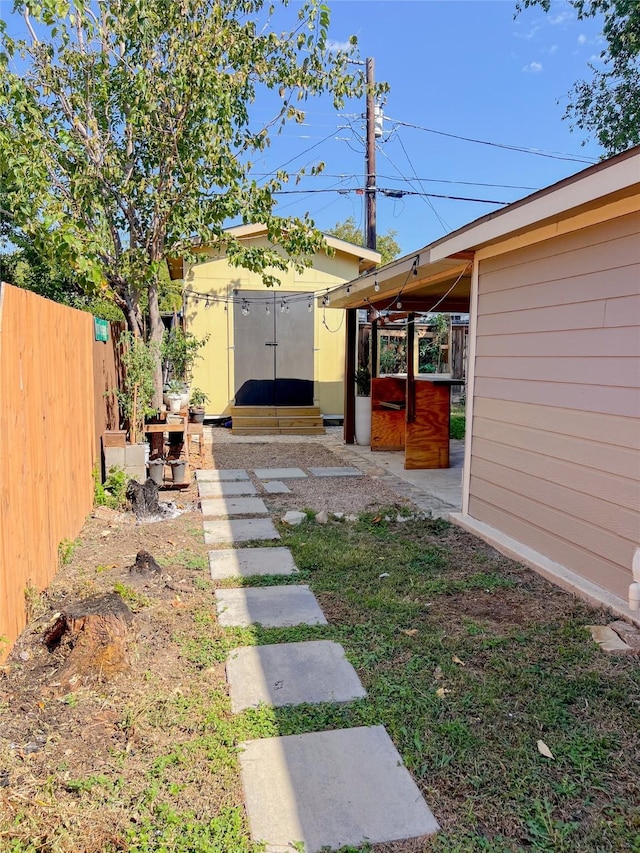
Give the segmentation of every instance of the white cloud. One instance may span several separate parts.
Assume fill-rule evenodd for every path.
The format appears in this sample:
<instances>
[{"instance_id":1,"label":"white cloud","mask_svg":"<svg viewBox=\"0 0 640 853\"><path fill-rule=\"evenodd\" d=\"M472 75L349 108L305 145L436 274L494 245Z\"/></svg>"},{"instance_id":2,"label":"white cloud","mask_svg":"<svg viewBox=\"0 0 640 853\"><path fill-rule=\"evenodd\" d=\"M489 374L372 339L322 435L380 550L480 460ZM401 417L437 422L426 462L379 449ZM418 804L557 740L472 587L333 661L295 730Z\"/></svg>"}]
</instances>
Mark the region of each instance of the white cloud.
<instances>
[{"instance_id":1,"label":"white cloud","mask_svg":"<svg viewBox=\"0 0 640 853\"><path fill-rule=\"evenodd\" d=\"M573 19L573 13L568 10L562 12L557 15L549 17L548 22L553 26L561 25L567 23Z\"/></svg>"},{"instance_id":2,"label":"white cloud","mask_svg":"<svg viewBox=\"0 0 640 853\"><path fill-rule=\"evenodd\" d=\"M548 55L552 55L556 54L559 48L558 44L554 44L547 48L543 49L542 52L548 54Z\"/></svg>"},{"instance_id":3,"label":"white cloud","mask_svg":"<svg viewBox=\"0 0 640 853\"><path fill-rule=\"evenodd\" d=\"M542 29L542 25L533 25L528 31L524 32L514 32L513 34L516 38L520 38L530 40Z\"/></svg>"},{"instance_id":4,"label":"white cloud","mask_svg":"<svg viewBox=\"0 0 640 853\"><path fill-rule=\"evenodd\" d=\"M543 66L541 62L533 61L527 65L523 67L522 71L526 73L539 73L543 71Z\"/></svg>"},{"instance_id":5,"label":"white cloud","mask_svg":"<svg viewBox=\"0 0 640 853\"><path fill-rule=\"evenodd\" d=\"M587 43L587 36L584 34L580 34L577 39L578 43L578 44L583 45Z\"/></svg>"}]
</instances>

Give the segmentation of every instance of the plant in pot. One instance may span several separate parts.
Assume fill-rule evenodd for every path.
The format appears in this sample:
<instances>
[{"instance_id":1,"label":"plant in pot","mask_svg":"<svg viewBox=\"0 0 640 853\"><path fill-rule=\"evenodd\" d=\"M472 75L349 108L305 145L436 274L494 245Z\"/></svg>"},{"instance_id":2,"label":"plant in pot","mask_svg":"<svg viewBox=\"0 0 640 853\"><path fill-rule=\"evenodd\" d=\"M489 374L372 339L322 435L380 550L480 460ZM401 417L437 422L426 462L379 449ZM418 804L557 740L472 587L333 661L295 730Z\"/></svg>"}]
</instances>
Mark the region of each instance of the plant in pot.
<instances>
[{"instance_id":1,"label":"plant in pot","mask_svg":"<svg viewBox=\"0 0 640 853\"><path fill-rule=\"evenodd\" d=\"M179 413L183 405L183 399L185 392L184 383L177 379L171 379L165 387L165 393L164 395L165 403L171 413Z\"/></svg>"},{"instance_id":2,"label":"plant in pot","mask_svg":"<svg viewBox=\"0 0 640 853\"><path fill-rule=\"evenodd\" d=\"M199 352L209 339L208 333L201 340L191 333L184 331L180 326L176 326L163 336L161 347L161 355L165 380L177 381L181 380L183 388L183 399L181 409L189 406L189 384L191 380L194 365L196 360L202 357Z\"/></svg>"},{"instance_id":3,"label":"plant in pot","mask_svg":"<svg viewBox=\"0 0 640 853\"><path fill-rule=\"evenodd\" d=\"M193 388L192 392L191 392L189 409L190 421L193 423L203 423L205 415L205 405L209 400L208 396L200 388Z\"/></svg>"},{"instance_id":4,"label":"plant in pot","mask_svg":"<svg viewBox=\"0 0 640 853\"><path fill-rule=\"evenodd\" d=\"M371 400L370 396L371 382L371 374L368 367L364 366L356 370L355 379L357 392L355 400L355 434L357 445L368 446L371 442Z\"/></svg>"}]
</instances>

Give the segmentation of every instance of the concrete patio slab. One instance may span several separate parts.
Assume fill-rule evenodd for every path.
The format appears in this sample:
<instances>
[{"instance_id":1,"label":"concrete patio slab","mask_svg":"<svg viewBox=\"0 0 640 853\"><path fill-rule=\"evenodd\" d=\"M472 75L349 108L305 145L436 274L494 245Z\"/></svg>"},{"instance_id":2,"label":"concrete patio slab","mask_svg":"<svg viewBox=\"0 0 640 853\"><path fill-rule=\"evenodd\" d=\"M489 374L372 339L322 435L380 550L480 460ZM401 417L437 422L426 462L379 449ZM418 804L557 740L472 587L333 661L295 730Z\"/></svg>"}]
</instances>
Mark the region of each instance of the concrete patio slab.
<instances>
[{"instance_id":1,"label":"concrete patio slab","mask_svg":"<svg viewBox=\"0 0 640 853\"><path fill-rule=\"evenodd\" d=\"M200 497L214 498L253 495L258 495L257 489L251 481L234 481L232 482L198 482L198 492Z\"/></svg>"},{"instance_id":2,"label":"concrete patio slab","mask_svg":"<svg viewBox=\"0 0 640 853\"><path fill-rule=\"evenodd\" d=\"M272 494L279 494L290 493L291 491L286 484L278 480L274 480L261 483L262 486L267 493Z\"/></svg>"},{"instance_id":3,"label":"concrete patio slab","mask_svg":"<svg viewBox=\"0 0 640 853\"><path fill-rule=\"evenodd\" d=\"M324 848L337 849L348 845L359 846L367 842L374 844L421 837L435 832L440 828L383 726L355 728L249 741L243 744L239 759L251 834L253 841L266 843L266 850L272 853L294 850L295 842L303 842L305 853L317 853Z\"/></svg>"},{"instance_id":4,"label":"concrete patio slab","mask_svg":"<svg viewBox=\"0 0 640 853\"><path fill-rule=\"evenodd\" d=\"M294 467L289 468L272 468L254 469L255 475L261 480L278 480L302 478L306 478L307 474L302 469Z\"/></svg>"},{"instance_id":5,"label":"concrete patio slab","mask_svg":"<svg viewBox=\"0 0 640 853\"><path fill-rule=\"evenodd\" d=\"M239 481L250 479L246 470L242 469L198 469L195 471L196 481L201 482Z\"/></svg>"},{"instance_id":6,"label":"concrete patio slab","mask_svg":"<svg viewBox=\"0 0 640 853\"><path fill-rule=\"evenodd\" d=\"M212 521L203 521L205 544L230 544L255 540L276 540L281 538L270 518L257 518L255 519L247 519Z\"/></svg>"},{"instance_id":7,"label":"concrete patio slab","mask_svg":"<svg viewBox=\"0 0 640 853\"><path fill-rule=\"evenodd\" d=\"M256 575L290 575L298 572L291 553L289 549L284 547L258 547L210 551L208 556L210 568L211 578L215 580L231 577L248 577Z\"/></svg>"},{"instance_id":8,"label":"concrete patio slab","mask_svg":"<svg viewBox=\"0 0 640 853\"><path fill-rule=\"evenodd\" d=\"M343 477L364 476L363 472L357 468L353 467L313 467L308 470L314 475L318 477Z\"/></svg>"},{"instance_id":9,"label":"concrete patio slab","mask_svg":"<svg viewBox=\"0 0 640 853\"><path fill-rule=\"evenodd\" d=\"M227 680L229 684L232 709L234 713L263 704L278 706L327 702L341 703L364 697L366 693L353 667L346 659L343 647L335 642L320 640L234 649L230 654L226 663Z\"/></svg>"},{"instance_id":10,"label":"concrete patio slab","mask_svg":"<svg viewBox=\"0 0 640 853\"><path fill-rule=\"evenodd\" d=\"M216 517L247 515L259 516L260 515L268 515L269 511L261 498L257 497L240 497L235 497L208 499L201 501L201 508L203 516Z\"/></svg>"},{"instance_id":11,"label":"concrete patio slab","mask_svg":"<svg viewBox=\"0 0 640 853\"><path fill-rule=\"evenodd\" d=\"M219 623L224 627L248 626L259 623L265 627L283 627L303 624L314 625L323 625L327 622L315 597L307 585L296 585L264 588L220 589L215 591L216 603Z\"/></svg>"}]
</instances>

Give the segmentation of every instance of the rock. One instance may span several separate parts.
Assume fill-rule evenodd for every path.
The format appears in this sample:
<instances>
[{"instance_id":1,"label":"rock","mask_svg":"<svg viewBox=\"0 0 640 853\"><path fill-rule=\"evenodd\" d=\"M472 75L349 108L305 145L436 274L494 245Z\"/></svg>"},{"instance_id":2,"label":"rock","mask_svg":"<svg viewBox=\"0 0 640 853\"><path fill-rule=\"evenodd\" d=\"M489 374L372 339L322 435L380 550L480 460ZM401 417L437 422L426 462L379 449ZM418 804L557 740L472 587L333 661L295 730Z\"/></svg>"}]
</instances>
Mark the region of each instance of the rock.
<instances>
[{"instance_id":1,"label":"rock","mask_svg":"<svg viewBox=\"0 0 640 853\"><path fill-rule=\"evenodd\" d=\"M328 512L325 510L321 510L323 511L318 512L315 517L315 521L319 524L324 525L328 523Z\"/></svg>"},{"instance_id":2,"label":"rock","mask_svg":"<svg viewBox=\"0 0 640 853\"><path fill-rule=\"evenodd\" d=\"M619 637L617 633L607 626L595 625L597 626L585 626L589 629L594 640L604 652L611 653L620 653L627 654L632 651L631 647Z\"/></svg>"},{"instance_id":3,"label":"rock","mask_svg":"<svg viewBox=\"0 0 640 853\"><path fill-rule=\"evenodd\" d=\"M25 650L26 651L22 651L19 653L19 657L21 661L29 661L31 657L31 656L30 652Z\"/></svg>"},{"instance_id":4,"label":"rock","mask_svg":"<svg viewBox=\"0 0 640 853\"><path fill-rule=\"evenodd\" d=\"M334 511L333 516L335 520L342 520L346 517L344 512L335 512Z\"/></svg>"},{"instance_id":5,"label":"rock","mask_svg":"<svg viewBox=\"0 0 640 853\"><path fill-rule=\"evenodd\" d=\"M282 522L290 526L296 526L301 524L307 520L307 516L304 512L296 511L288 511L282 518Z\"/></svg>"},{"instance_id":6,"label":"rock","mask_svg":"<svg viewBox=\"0 0 640 853\"><path fill-rule=\"evenodd\" d=\"M635 651L640 651L640 630L636 627L624 621L620 620L610 623L608 627L612 629L621 639Z\"/></svg>"}]
</instances>

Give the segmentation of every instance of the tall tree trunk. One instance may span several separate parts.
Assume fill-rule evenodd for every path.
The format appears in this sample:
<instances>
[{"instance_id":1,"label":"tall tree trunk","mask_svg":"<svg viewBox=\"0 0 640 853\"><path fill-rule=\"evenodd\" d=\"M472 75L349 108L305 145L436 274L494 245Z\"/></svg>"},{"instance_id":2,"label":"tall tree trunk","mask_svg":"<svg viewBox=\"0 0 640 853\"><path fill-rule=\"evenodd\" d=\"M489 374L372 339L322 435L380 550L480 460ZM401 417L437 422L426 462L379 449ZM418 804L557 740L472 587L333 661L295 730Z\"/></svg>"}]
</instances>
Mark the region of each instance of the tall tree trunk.
<instances>
[{"instance_id":1,"label":"tall tree trunk","mask_svg":"<svg viewBox=\"0 0 640 853\"><path fill-rule=\"evenodd\" d=\"M164 325L160 314L158 298L158 280L156 279L149 284L148 291L148 297L149 319L150 326L149 333L149 341L157 345L153 347L154 369L154 379L155 389L153 401L153 406L159 409L163 401L163 381L160 351L160 345L164 331Z\"/></svg>"}]
</instances>

